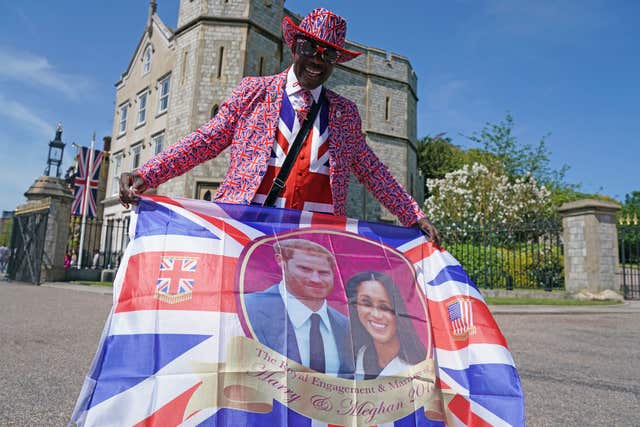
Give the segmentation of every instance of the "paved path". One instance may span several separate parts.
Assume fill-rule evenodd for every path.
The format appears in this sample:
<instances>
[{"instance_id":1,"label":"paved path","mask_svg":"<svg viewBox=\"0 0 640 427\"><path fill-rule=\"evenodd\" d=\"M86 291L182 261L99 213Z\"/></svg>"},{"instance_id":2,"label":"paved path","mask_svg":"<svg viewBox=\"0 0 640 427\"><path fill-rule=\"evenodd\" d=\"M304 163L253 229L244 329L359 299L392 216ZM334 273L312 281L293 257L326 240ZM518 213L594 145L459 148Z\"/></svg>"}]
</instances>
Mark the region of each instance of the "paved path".
<instances>
[{"instance_id":1,"label":"paved path","mask_svg":"<svg viewBox=\"0 0 640 427\"><path fill-rule=\"evenodd\" d=\"M513 354L524 390L528 426L640 426L640 312L600 313L594 310L592 314L495 314L496 318Z\"/></svg>"},{"instance_id":2,"label":"paved path","mask_svg":"<svg viewBox=\"0 0 640 427\"><path fill-rule=\"evenodd\" d=\"M528 426L630 426L639 425L640 401L640 303L612 307L521 307L496 306L491 308L509 344L517 364L525 393ZM23 284L0 282L0 393L0 426L63 426L68 421L83 380L96 349L99 337L112 302L109 288L61 284L48 284L39 287Z\"/></svg>"},{"instance_id":3,"label":"paved path","mask_svg":"<svg viewBox=\"0 0 640 427\"><path fill-rule=\"evenodd\" d=\"M112 302L112 296L57 288L0 282L0 426L64 426L68 421L83 381L96 350L99 338Z\"/></svg>"},{"instance_id":4,"label":"paved path","mask_svg":"<svg viewBox=\"0 0 640 427\"><path fill-rule=\"evenodd\" d=\"M635 314L640 314L640 301L626 301L621 304L586 306L553 306L531 305L500 305L490 306L491 311L494 315L503 314L520 314L524 315L528 314L539 315L568 314Z\"/></svg>"}]
</instances>

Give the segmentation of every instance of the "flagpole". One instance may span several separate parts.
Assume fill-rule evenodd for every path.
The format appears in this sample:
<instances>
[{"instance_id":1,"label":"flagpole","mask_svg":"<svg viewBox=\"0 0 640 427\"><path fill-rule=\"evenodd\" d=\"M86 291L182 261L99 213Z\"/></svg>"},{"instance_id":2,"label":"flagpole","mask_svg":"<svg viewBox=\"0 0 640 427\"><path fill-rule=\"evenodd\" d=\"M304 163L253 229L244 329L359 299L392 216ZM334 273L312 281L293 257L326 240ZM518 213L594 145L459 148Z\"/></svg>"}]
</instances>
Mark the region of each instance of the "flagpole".
<instances>
[{"instance_id":1,"label":"flagpole","mask_svg":"<svg viewBox=\"0 0 640 427\"><path fill-rule=\"evenodd\" d=\"M89 158L87 166L87 177L85 183L85 189L83 207L83 211L81 227L81 231L79 247L79 251L77 259L78 261L77 268L80 269L82 260L82 254L84 239L86 221L88 198L90 189L90 185L91 179L93 175L93 159L95 140L95 133L94 131L92 138L89 155Z\"/></svg>"}]
</instances>

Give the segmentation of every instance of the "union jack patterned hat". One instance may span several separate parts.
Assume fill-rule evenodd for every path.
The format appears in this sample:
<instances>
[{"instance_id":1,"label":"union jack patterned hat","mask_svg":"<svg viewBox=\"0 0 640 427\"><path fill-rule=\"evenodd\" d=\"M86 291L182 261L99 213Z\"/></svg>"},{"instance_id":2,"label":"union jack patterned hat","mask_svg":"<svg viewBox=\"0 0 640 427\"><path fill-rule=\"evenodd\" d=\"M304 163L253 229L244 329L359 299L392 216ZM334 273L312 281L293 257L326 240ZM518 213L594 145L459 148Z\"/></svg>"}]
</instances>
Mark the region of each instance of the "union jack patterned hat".
<instances>
[{"instance_id":1,"label":"union jack patterned hat","mask_svg":"<svg viewBox=\"0 0 640 427\"><path fill-rule=\"evenodd\" d=\"M316 8L305 17L298 27L289 17L285 17L282 24L284 41L292 48L297 35L303 35L318 41L334 48L339 52L338 63L346 62L360 55L361 52L350 51L344 48L345 42L347 24L345 19L326 9L322 8Z\"/></svg>"}]
</instances>

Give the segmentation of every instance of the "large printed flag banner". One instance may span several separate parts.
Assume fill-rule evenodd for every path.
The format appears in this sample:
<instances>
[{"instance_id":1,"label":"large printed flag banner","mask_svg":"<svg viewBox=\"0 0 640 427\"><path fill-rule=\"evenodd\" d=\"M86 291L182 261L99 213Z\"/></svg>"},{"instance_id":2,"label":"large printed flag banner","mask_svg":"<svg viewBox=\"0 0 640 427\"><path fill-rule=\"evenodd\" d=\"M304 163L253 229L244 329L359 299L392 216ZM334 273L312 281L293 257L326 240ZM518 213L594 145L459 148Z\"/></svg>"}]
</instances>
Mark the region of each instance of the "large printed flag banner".
<instances>
[{"instance_id":1,"label":"large printed flag banner","mask_svg":"<svg viewBox=\"0 0 640 427\"><path fill-rule=\"evenodd\" d=\"M97 214L97 207L96 202L100 176L100 172L103 156L103 152L99 150L93 150L93 155L90 163L90 155L91 149L84 146L80 148L76 157L76 175L74 183L74 200L72 206L72 215L82 216L84 213L84 203L87 202L86 213L87 217L95 217ZM89 194L85 196L87 190Z\"/></svg>"},{"instance_id":2,"label":"large printed flag banner","mask_svg":"<svg viewBox=\"0 0 640 427\"><path fill-rule=\"evenodd\" d=\"M429 243L419 230L300 211L214 203L144 195L131 222L130 240L114 282L114 302L96 355L77 402L71 422L84 426L395 426L519 426L525 424L522 388L506 342L477 289L453 256Z\"/></svg>"}]
</instances>

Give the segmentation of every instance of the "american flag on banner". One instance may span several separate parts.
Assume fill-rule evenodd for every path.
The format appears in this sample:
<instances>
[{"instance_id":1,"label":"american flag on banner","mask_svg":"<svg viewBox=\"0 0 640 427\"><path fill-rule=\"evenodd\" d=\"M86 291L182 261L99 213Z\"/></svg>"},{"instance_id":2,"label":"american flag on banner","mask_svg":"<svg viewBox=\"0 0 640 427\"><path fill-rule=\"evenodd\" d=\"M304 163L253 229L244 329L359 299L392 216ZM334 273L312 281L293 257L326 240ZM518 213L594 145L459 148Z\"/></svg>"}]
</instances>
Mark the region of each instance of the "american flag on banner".
<instances>
[{"instance_id":1,"label":"american flag on banner","mask_svg":"<svg viewBox=\"0 0 640 427\"><path fill-rule=\"evenodd\" d=\"M74 200L72 206L72 215L82 216L84 211L85 193L89 191L87 199L87 208L86 213L88 218L97 216L97 196L103 153L99 150L94 150L93 158L91 164L91 168L89 168L90 157L90 148L82 146L76 157L77 164L76 169L76 175L74 185Z\"/></svg>"},{"instance_id":2,"label":"american flag on banner","mask_svg":"<svg viewBox=\"0 0 640 427\"><path fill-rule=\"evenodd\" d=\"M131 221L129 245L123 257L114 282L114 302L90 370L83 385L70 424L85 426L387 426L402 427L435 426L516 426L525 425L523 396L519 377L506 342L478 290L453 256L427 242L420 230L301 211L215 203L158 196L143 196ZM302 351L292 356L290 345L297 345L292 323L284 318L294 305L286 303L294 291L285 280L288 262L284 249L287 241L306 240L331 252L320 264L333 260L334 284L323 306L333 326L340 362L351 363L351 371L319 373L308 368ZM367 369L366 355L379 351L375 344L383 336L399 345L395 358L371 377L358 377L358 369ZM357 324L374 345L369 348L355 344ZM410 360L406 337L413 337L408 348L417 349L422 359ZM267 341L279 333L282 349ZM351 330L345 347L337 337ZM337 328L334 319L343 319L349 326ZM275 293L274 299L255 299ZM270 313L261 325L259 315ZM363 274L368 278L352 285ZM368 295L363 289L379 289ZM327 359L327 367L339 361Z\"/></svg>"},{"instance_id":3,"label":"american flag on banner","mask_svg":"<svg viewBox=\"0 0 640 427\"><path fill-rule=\"evenodd\" d=\"M454 337L463 338L470 333L475 333L475 328L473 324L473 318L472 301L461 299L450 303L447 307Z\"/></svg>"}]
</instances>

